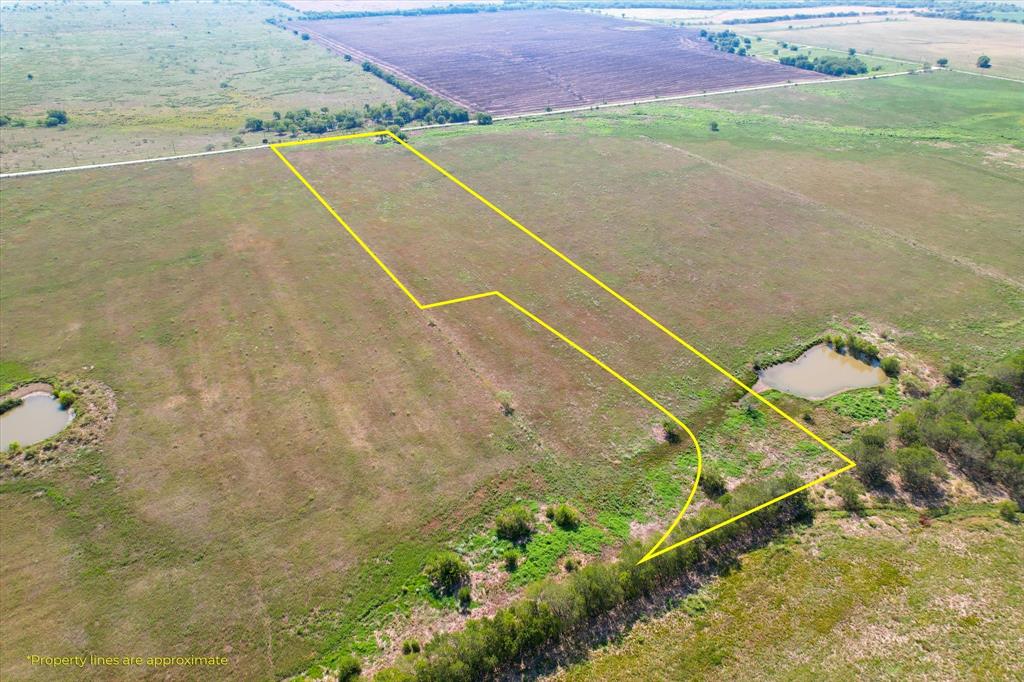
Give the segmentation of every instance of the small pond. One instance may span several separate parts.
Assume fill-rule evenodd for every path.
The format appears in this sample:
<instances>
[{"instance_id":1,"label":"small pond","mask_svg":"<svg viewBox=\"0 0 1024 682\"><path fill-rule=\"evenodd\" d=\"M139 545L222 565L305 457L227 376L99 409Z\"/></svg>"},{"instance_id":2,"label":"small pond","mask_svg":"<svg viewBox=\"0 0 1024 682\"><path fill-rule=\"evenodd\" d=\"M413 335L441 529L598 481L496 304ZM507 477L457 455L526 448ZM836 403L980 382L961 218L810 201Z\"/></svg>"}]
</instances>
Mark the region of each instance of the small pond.
<instances>
[{"instance_id":1,"label":"small pond","mask_svg":"<svg viewBox=\"0 0 1024 682\"><path fill-rule=\"evenodd\" d=\"M6 451L12 442L17 442L23 447L37 443L53 436L65 428L74 418L74 409L63 409L58 401L51 393L38 392L22 397L23 403L0 416L0 450Z\"/></svg>"},{"instance_id":2,"label":"small pond","mask_svg":"<svg viewBox=\"0 0 1024 682\"><path fill-rule=\"evenodd\" d=\"M761 389L770 388L811 400L821 400L848 390L878 386L886 383L887 377L879 367L868 364L851 356L838 353L826 344L820 344L809 349L794 361L778 364L765 369L760 374L758 385Z\"/></svg>"}]
</instances>

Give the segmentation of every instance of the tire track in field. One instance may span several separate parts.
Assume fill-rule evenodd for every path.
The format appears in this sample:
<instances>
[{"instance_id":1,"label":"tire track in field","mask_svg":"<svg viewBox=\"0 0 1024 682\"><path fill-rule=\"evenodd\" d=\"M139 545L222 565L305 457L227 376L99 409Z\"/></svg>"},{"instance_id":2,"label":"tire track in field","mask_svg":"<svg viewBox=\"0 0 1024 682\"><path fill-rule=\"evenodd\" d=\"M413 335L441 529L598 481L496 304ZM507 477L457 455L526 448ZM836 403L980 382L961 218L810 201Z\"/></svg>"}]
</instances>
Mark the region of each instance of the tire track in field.
<instances>
[{"instance_id":1,"label":"tire track in field","mask_svg":"<svg viewBox=\"0 0 1024 682\"><path fill-rule=\"evenodd\" d=\"M982 277L1024 292L1024 282L1007 275L1002 272L975 262L963 256L949 253L894 230L878 225L789 188L736 170L729 166L668 143L641 134L641 140L681 154L722 171L733 177L752 183L785 195L804 205L827 211L858 227L901 242L920 252L924 253L958 267L965 268Z\"/></svg>"}]
</instances>

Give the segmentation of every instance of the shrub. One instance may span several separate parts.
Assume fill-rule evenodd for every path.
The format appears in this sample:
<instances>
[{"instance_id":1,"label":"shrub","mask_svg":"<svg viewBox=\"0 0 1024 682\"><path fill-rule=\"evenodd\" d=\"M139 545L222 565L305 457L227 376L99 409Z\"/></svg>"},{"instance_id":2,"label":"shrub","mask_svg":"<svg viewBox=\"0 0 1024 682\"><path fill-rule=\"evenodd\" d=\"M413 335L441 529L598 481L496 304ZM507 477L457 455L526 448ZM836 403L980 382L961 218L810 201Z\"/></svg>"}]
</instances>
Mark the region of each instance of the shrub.
<instances>
[{"instance_id":1,"label":"shrub","mask_svg":"<svg viewBox=\"0 0 1024 682\"><path fill-rule=\"evenodd\" d=\"M483 112L478 112L476 116L476 120L479 125L491 125L493 122L493 115Z\"/></svg>"},{"instance_id":2,"label":"shrub","mask_svg":"<svg viewBox=\"0 0 1024 682\"><path fill-rule=\"evenodd\" d=\"M902 444L906 445L912 445L918 443L921 437L916 414L909 411L898 414L894 421L896 430L897 437Z\"/></svg>"},{"instance_id":3,"label":"shrub","mask_svg":"<svg viewBox=\"0 0 1024 682\"><path fill-rule=\"evenodd\" d=\"M21 444L17 441L11 441L8 446L7 451L12 454L15 454L21 451Z\"/></svg>"},{"instance_id":4,"label":"shrub","mask_svg":"<svg viewBox=\"0 0 1024 682\"><path fill-rule=\"evenodd\" d=\"M553 518L554 523L563 529L570 530L576 529L583 520L579 511L566 503L561 503L554 509Z\"/></svg>"},{"instance_id":5,"label":"shrub","mask_svg":"<svg viewBox=\"0 0 1024 682\"><path fill-rule=\"evenodd\" d=\"M980 68L990 68L991 64L991 60L989 56L986 55L982 55L978 57L976 64Z\"/></svg>"},{"instance_id":6,"label":"shrub","mask_svg":"<svg viewBox=\"0 0 1024 682\"><path fill-rule=\"evenodd\" d=\"M859 479L869 488L879 488L885 485L894 464L892 455L885 448L885 440L884 431L877 427L870 427L862 431L853 444L854 458L858 465L855 471Z\"/></svg>"},{"instance_id":7,"label":"shrub","mask_svg":"<svg viewBox=\"0 0 1024 682\"><path fill-rule=\"evenodd\" d=\"M398 668L391 667L379 670L373 677L373 682L415 682L416 678L415 674Z\"/></svg>"},{"instance_id":8,"label":"shrub","mask_svg":"<svg viewBox=\"0 0 1024 682\"><path fill-rule=\"evenodd\" d=\"M701 488L707 496L713 499L721 497L727 492L727 488L725 480L721 473L716 469L712 467L707 467L702 472L700 483Z\"/></svg>"},{"instance_id":9,"label":"shrub","mask_svg":"<svg viewBox=\"0 0 1024 682\"><path fill-rule=\"evenodd\" d=\"M936 60L936 64L941 67L945 67L947 66L949 62L948 58L940 58Z\"/></svg>"},{"instance_id":10,"label":"shrub","mask_svg":"<svg viewBox=\"0 0 1024 682\"><path fill-rule=\"evenodd\" d=\"M310 35L307 33L302 33L301 36L301 40L306 41L310 40Z\"/></svg>"},{"instance_id":11,"label":"shrub","mask_svg":"<svg viewBox=\"0 0 1024 682\"><path fill-rule=\"evenodd\" d=\"M1012 397L1003 393L993 392L981 395L976 402L975 408L980 418L995 421L1006 421L1014 419L1016 415L1016 404Z\"/></svg>"},{"instance_id":12,"label":"shrub","mask_svg":"<svg viewBox=\"0 0 1024 682\"><path fill-rule=\"evenodd\" d=\"M514 505L499 512L495 520L497 537L513 542L520 542L526 540L533 531L532 515L523 505Z\"/></svg>"},{"instance_id":13,"label":"shrub","mask_svg":"<svg viewBox=\"0 0 1024 682\"><path fill-rule=\"evenodd\" d=\"M511 416L515 413L515 408L512 402L513 400L513 394L508 390L498 391L497 396L502 414L506 416Z\"/></svg>"},{"instance_id":14,"label":"shrub","mask_svg":"<svg viewBox=\"0 0 1024 682\"><path fill-rule=\"evenodd\" d=\"M515 549L511 549L506 551L501 555L505 566L505 569L509 572L513 572L518 568L519 554Z\"/></svg>"},{"instance_id":15,"label":"shrub","mask_svg":"<svg viewBox=\"0 0 1024 682\"><path fill-rule=\"evenodd\" d=\"M844 509L856 513L863 511L864 507L859 497L866 492L864 487L858 480L851 476L847 475L843 475L838 478L833 485L833 489L842 500Z\"/></svg>"},{"instance_id":16,"label":"shrub","mask_svg":"<svg viewBox=\"0 0 1024 682\"><path fill-rule=\"evenodd\" d=\"M361 665L358 659L351 655L344 655L338 660L337 671L338 682L349 682L358 678L362 671Z\"/></svg>"},{"instance_id":17,"label":"shrub","mask_svg":"<svg viewBox=\"0 0 1024 682\"><path fill-rule=\"evenodd\" d=\"M62 409L68 409L73 405L77 397L72 391L66 390L61 390L56 395L56 397L60 403Z\"/></svg>"},{"instance_id":18,"label":"shrub","mask_svg":"<svg viewBox=\"0 0 1024 682\"><path fill-rule=\"evenodd\" d=\"M905 392L910 396L914 398L922 398L927 396L931 393L929 387L917 377L911 374L903 376L903 387Z\"/></svg>"},{"instance_id":19,"label":"shrub","mask_svg":"<svg viewBox=\"0 0 1024 682\"><path fill-rule=\"evenodd\" d=\"M950 385L957 387L961 385L968 375L968 370L961 362L954 362L948 367L944 373L945 377Z\"/></svg>"},{"instance_id":20,"label":"shrub","mask_svg":"<svg viewBox=\"0 0 1024 682\"><path fill-rule=\"evenodd\" d=\"M718 132L719 130L719 125L717 121L712 121L709 123L709 127L712 132Z\"/></svg>"},{"instance_id":21,"label":"shrub","mask_svg":"<svg viewBox=\"0 0 1024 682\"><path fill-rule=\"evenodd\" d=\"M460 606L464 609L468 609L472 601L472 596L470 587L467 585L463 585L458 591L457 596Z\"/></svg>"},{"instance_id":22,"label":"shrub","mask_svg":"<svg viewBox=\"0 0 1024 682\"><path fill-rule=\"evenodd\" d=\"M900 362L898 358L894 356L889 356L881 360L880 366L887 376L892 377L898 376L900 372Z\"/></svg>"},{"instance_id":23,"label":"shrub","mask_svg":"<svg viewBox=\"0 0 1024 682\"><path fill-rule=\"evenodd\" d=\"M23 400L20 398L9 398L0 402L0 414L3 414L10 410L23 404Z\"/></svg>"},{"instance_id":24,"label":"shrub","mask_svg":"<svg viewBox=\"0 0 1024 682\"><path fill-rule=\"evenodd\" d=\"M402 645L402 650L403 654L408 655L414 653L419 653L421 649L421 646L419 641L415 639L406 639Z\"/></svg>"},{"instance_id":25,"label":"shrub","mask_svg":"<svg viewBox=\"0 0 1024 682\"><path fill-rule=\"evenodd\" d=\"M945 477L946 472L944 467L931 450L923 446L912 446L900 449L896 453L897 466L903 483L904 488L916 493L927 494L933 493L936 489L937 479Z\"/></svg>"},{"instance_id":26,"label":"shrub","mask_svg":"<svg viewBox=\"0 0 1024 682\"><path fill-rule=\"evenodd\" d=\"M1017 503L1011 500L1007 500L999 503L999 513L1001 518L1011 523L1016 523L1019 510Z\"/></svg>"},{"instance_id":27,"label":"shrub","mask_svg":"<svg viewBox=\"0 0 1024 682\"><path fill-rule=\"evenodd\" d=\"M681 438L678 431L677 426L674 422L667 420L662 422L662 427L665 433L666 442L674 444L680 442Z\"/></svg>"},{"instance_id":28,"label":"shrub","mask_svg":"<svg viewBox=\"0 0 1024 682\"><path fill-rule=\"evenodd\" d=\"M435 554L425 565L424 572L436 592L440 594L452 594L461 586L469 580L469 566L454 552L446 551Z\"/></svg>"},{"instance_id":29,"label":"shrub","mask_svg":"<svg viewBox=\"0 0 1024 682\"><path fill-rule=\"evenodd\" d=\"M565 560L564 564L564 568L566 572L573 572L577 570L580 566L580 562L576 559L572 557L570 557Z\"/></svg>"}]
</instances>

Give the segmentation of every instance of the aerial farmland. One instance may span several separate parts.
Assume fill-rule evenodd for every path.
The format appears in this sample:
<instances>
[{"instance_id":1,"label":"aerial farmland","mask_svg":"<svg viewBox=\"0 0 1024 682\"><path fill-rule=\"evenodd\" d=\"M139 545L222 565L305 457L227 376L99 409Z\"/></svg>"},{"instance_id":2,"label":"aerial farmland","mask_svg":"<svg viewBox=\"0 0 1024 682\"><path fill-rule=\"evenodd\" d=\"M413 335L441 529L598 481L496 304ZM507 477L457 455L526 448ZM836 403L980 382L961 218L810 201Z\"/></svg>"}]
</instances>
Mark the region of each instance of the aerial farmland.
<instances>
[{"instance_id":1,"label":"aerial farmland","mask_svg":"<svg viewBox=\"0 0 1024 682\"><path fill-rule=\"evenodd\" d=\"M1005 47L1024 32L1019 22L952 19L944 6L717 3L422 3L360 2L0 3L0 678L7 680L415 680L858 679L1013 680L1022 677L1024 492L1024 86ZM1013 19L1012 10L976 3L956 10ZM67 63L45 60L58 44Z\"/></svg>"}]
</instances>

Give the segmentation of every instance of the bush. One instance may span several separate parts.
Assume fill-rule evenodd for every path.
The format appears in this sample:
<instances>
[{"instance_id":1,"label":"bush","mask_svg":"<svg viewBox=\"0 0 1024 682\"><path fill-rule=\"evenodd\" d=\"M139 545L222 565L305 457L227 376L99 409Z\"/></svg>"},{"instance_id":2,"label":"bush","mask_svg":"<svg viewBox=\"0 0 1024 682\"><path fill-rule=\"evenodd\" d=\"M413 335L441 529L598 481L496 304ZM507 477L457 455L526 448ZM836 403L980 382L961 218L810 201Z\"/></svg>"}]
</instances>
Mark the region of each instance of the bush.
<instances>
[{"instance_id":1,"label":"bush","mask_svg":"<svg viewBox=\"0 0 1024 682\"><path fill-rule=\"evenodd\" d=\"M962 363L954 362L946 370L944 374L949 384L955 387L960 386L966 378L968 374L968 370Z\"/></svg>"},{"instance_id":2,"label":"bush","mask_svg":"<svg viewBox=\"0 0 1024 682\"><path fill-rule=\"evenodd\" d=\"M936 60L936 64L941 67L945 67L947 66L949 62L948 58L940 58Z\"/></svg>"},{"instance_id":3,"label":"bush","mask_svg":"<svg viewBox=\"0 0 1024 682\"><path fill-rule=\"evenodd\" d=\"M917 377L911 374L903 376L903 387L905 392L910 396L914 398L920 398L927 397L930 393L928 386Z\"/></svg>"},{"instance_id":4,"label":"bush","mask_svg":"<svg viewBox=\"0 0 1024 682\"><path fill-rule=\"evenodd\" d=\"M503 415L507 416L511 416L515 413L515 408L513 404L513 395L510 391L504 390L497 393L500 409Z\"/></svg>"},{"instance_id":5,"label":"bush","mask_svg":"<svg viewBox=\"0 0 1024 682\"><path fill-rule=\"evenodd\" d=\"M561 503L554 510L552 518L555 524L564 529L569 530L574 530L581 524L582 520L580 512L566 503Z\"/></svg>"},{"instance_id":6,"label":"bush","mask_svg":"<svg viewBox=\"0 0 1024 682\"><path fill-rule=\"evenodd\" d=\"M528 509L521 505L514 505L499 512L495 520L497 537L513 542L521 542L527 539L533 532L533 518Z\"/></svg>"},{"instance_id":7,"label":"bush","mask_svg":"<svg viewBox=\"0 0 1024 682\"><path fill-rule=\"evenodd\" d=\"M9 398L0 402L0 414L3 414L10 410L23 404L23 400L20 398Z\"/></svg>"},{"instance_id":8,"label":"bush","mask_svg":"<svg viewBox=\"0 0 1024 682\"><path fill-rule=\"evenodd\" d=\"M62 409L68 409L73 405L77 398L77 397L72 391L66 390L61 390L56 395L56 397L60 403Z\"/></svg>"},{"instance_id":9,"label":"bush","mask_svg":"<svg viewBox=\"0 0 1024 682\"><path fill-rule=\"evenodd\" d=\"M946 476L945 468L932 451L924 446L913 446L900 449L896 453L897 466L905 489L922 494L930 494L936 492L937 480Z\"/></svg>"},{"instance_id":10,"label":"bush","mask_svg":"<svg viewBox=\"0 0 1024 682\"><path fill-rule=\"evenodd\" d=\"M909 411L898 414L894 421L897 437L902 444L907 445L912 445L920 442L921 436L916 414Z\"/></svg>"},{"instance_id":11,"label":"bush","mask_svg":"<svg viewBox=\"0 0 1024 682\"><path fill-rule=\"evenodd\" d=\"M301 40L306 41L310 40L310 35L307 33L302 33L301 36Z\"/></svg>"},{"instance_id":12,"label":"bush","mask_svg":"<svg viewBox=\"0 0 1024 682\"><path fill-rule=\"evenodd\" d=\"M894 464L892 455L885 448L886 441L884 429L877 427L870 427L863 430L854 441L853 446L854 459L858 465L855 471L859 479L869 488L879 488L885 486Z\"/></svg>"},{"instance_id":13,"label":"bush","mask_svg":"<svg viewBox=\"0 0 1024 682\"><path fill-rule=\"evenodd\" d=\"M900 372L900 362L898 358L894 356L890 356L881 360L880 366L887 376L892 377L898 376Z\"/></svg>"},{"instance_id":14,"label":"bush","mask_svg":"<svg viewBox=\"0 0 1024 682\"><path fill-rule=\"evenodd\" d=\"M479 125L491 125L493 122L493 116L490 114L482 112L478 112L476 116L476 120Z\"/></svg>"},{"instance_id":15,"label":"bush","mask_svg":"<svg viewBox=\"0 0 1024 682\"><path fill-rule=\"evenodd\" d=\"M19 441L11 441L8 446L7 451L12 454L16 454L21 451L22 448Z\"/></svg>"},{"instance_id":16,"label":"bush","mask_svg":"<svg viewBox=\"0 0 1024 682\"><path fill-rule=\"evenodd\" d=\"M842 500L844 509L856 513L863 511L864 506L859 497L866 492L864 487L858 480L851 476L847 475L843 475L838 478L833 485L833 489Z\"/></svg>"},{"instance_id":17,"label":"bush","mask_svg":"<svg viewBox=\"0 0 1024 682\"><path fill-rule=\"evenodd\" d=\"M426 564L424 571L434 590L440 594L451 594L469 580L469 566L454 552L447 551L435 554Z\"/></svg>"},{"instance_id":18,"label":"bush","mask_svg":"<svg viewBox=\"0 0 1024 682\"><path fill-rule=\"evenodd\" d=\"M421 649L421 646L419 641L415 639L406 639L402 645L402 650L403 654L408 655L414 653L419 653Z\"/></svg>"},{"instance_id":19,"label":"bush","mask_svg":"<svg viewBox=\"0 0 1024 682\"><path fill-rule=\"evenodd\" d=\"M379 670L373 677L373 682L416 682L416 678L415 674L394 667Z\"/></svg>"},{"instance_id":20,"label":"bush","mask_svg":"<svg viewBox=\"0 0 1024 682\"><path fill-rule=\"evenodd\" d=\"M1016 415L1016 404L1012 397L1003 393L994 392L981 395L977 400L975 408L979 417L982 419L994 421L1004 421L1013 420Z\"/></svg>"},{"instance_id":21,"label":"bush","mask_svg":"<svg viewBox=\"0 0 1024 682\"><path fill-rule=\"evenodd\" d=\"M706 467L702 472L700 483L700 487L709 498L715 499L720 497L727 492L727 488L725 480L721 473L713 467Z\"/></svg>"},{"instance_id":22,"label":"bush","mask_svg":"<svg viewBox=\"0 0 1024 682\"><path fill-rule=\"evenodd\" d=\"M502 557L505 567L508 572L513 572L517 569L520 555L518 551L511 549L503 552Z\"/></svg>"},{"instance_id":23,"label":"bush","mask_svg":"<svg viewBox=\"0 0 1024 682\"><path fill-rule=\"evenodd\" d=\"M1017 515L1019 512L1019 508L1015 501L1009 500L999 503L999 516L1008 522L1013 523L1017 523Z\"/></svg>"},{"instance_id":24,"label":"bush","mask_svg":"<svg viewBox=\"0 0 1024 682\"><path fill-rule=\"evenodd\" d=\"M580 562L576 559L572 557L568 557L564 563L564 567L565 571L571 573L575 571L579 568Z\"/></svg>"},{"instance_id":25,"label":"bush","mask_svg":"<svg viewBox=\"0 0 1024 682\"><path fill-rule=\"evenodd\" d=\"M715 121L711 121L709 125L710 130L713 132L718 132L719 130L719 124Z\"/></svg>"},{"instance_id":26,"label":"bush","mask_svg":"<svg viewBox=\"0 0 1024 682\"><path fill-rule=\"evenodd\" d=\"M337 672L338 682L349 682L358 678L362 671L361 664L358 659L351 655L345 655L338 660Z\"/></svg>"},{"instance_id":27,"label":"bush","mask_svg":"<svg viewBox=\"0 0 1024 682\"><path fill-rule=\"evenodd\" d=\"M472 601L472 596L470 587L467 585L463 585L458 591L457 596L460 606L464 609L468 609Z\"/></svg>"},{"instance_id":28,"label":"bush","mask_svg":"<svg viewBox=\"0 0 1024 682\"><path fill-rule=\"evenodd\" d=\"M982 55L978 57L976 64L980 68L990 68L991 64L991 60L989 56L986 55Z\"/></svg>"}]
</instances>

